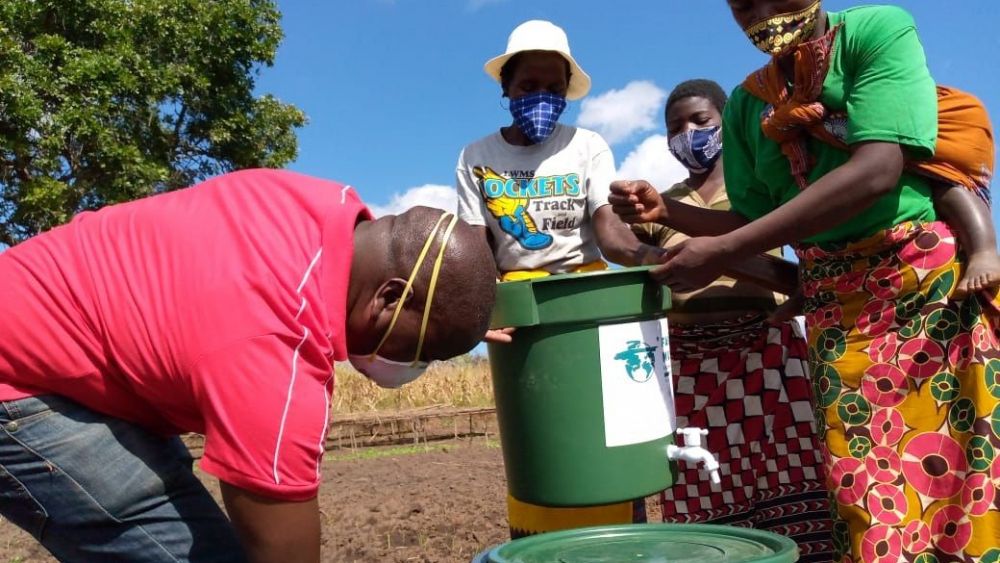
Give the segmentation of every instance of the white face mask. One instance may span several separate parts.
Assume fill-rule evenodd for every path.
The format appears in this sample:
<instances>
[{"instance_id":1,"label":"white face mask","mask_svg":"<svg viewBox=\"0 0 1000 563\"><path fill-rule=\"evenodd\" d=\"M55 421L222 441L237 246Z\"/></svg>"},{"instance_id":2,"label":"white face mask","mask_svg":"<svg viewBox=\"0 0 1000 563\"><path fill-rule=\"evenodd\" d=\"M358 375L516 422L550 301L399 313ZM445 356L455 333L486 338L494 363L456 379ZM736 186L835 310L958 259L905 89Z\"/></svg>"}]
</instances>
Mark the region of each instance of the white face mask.
<instances>
[{"instance_id":1,"label":"white face mask","mask_svg":"<svg viewBox=\"0 0 1000 563\"><path fill-rule=\"evenodd\" d=\"M364 355L349 355L349 360L353 367L366 376L379 386L385 388L397 388L416 379L424 373L428 366L428 362L400 362L387 359L380 356Z\"/></svg>"},{"instance_id":2,"label":"white face mask","mask_svg":"<svg viewBox=\"0 0 1000 563\"><path fill-rule=\"evenodd\" d=\"M428 237L419 255L386 331L379 343L371 354L363 355L348 354L348 358L353 367L380 386L387 388L397 388L418 378L428 368L428 362L419 361L421 353L439 272L441 267L445 249L458 219L457 215L453 215L445 230L443 239L433 269L428 289L428 294L422 320L414 359L410 362L402 362L391 360L378 356L378 352L389 337L404 306L406 298L412 290L412 285L443 222L450 213L443 213Z\"/></svg>"}]
</instances>

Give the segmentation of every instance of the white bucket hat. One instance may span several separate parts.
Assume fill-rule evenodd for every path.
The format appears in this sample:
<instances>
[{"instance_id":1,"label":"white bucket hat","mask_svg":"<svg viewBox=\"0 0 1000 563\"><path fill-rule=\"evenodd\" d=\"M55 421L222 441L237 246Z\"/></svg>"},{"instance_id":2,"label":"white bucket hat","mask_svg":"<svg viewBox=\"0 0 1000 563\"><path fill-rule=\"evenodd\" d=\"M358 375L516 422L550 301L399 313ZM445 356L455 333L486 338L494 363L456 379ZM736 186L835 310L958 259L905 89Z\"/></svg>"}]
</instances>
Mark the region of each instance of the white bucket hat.
<instances>
[{"instance_id":1,"label":"white bucket hat","mask_svg":"<svg viewBox=\"0 0 1000 563\"><path fill-rule=\"evenodd\" d=\"M570 100L575 100L583 97L588 93L591 83L590 77L583 71L571 55L567 36L564 30L548 21L540 20L530 20L521 24L512 31L509 37L505 54L490 59L485 65L484 70L499 83L501 79L500 72L502 67L512 56L525 51L550 51L557 52L566 59L570 66L571 74L566 97Z\"/></svg>"}]
</instances>

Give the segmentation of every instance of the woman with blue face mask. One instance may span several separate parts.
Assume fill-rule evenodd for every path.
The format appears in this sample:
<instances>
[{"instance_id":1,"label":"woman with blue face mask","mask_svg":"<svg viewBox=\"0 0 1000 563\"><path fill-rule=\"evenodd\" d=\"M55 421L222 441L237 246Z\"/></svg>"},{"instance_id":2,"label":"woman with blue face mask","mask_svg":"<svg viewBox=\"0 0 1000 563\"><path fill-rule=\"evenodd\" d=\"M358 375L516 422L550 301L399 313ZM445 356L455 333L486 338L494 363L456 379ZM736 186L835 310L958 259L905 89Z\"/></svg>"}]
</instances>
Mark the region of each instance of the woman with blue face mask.
<instances>
[{"instance_id":1,"label":"woman with blue face mask","mask_svg":"<svg viewBox=\"0 0 1000 563\"><path fill-rule=\"evenodd\" d=\"M831 561L833 548L832 527L820 445L811 411L811 382L807 375L807 344L801 327L796 320L779 321L767 318L784 297L751 283L722 277L701 290L672 294L672 309L668 314L671 367L678 427L707 428L706 448L719 458L722 486L709 490L697 467L680 465L675 484L660 495L662 520L674 523L724 522L762 529L788 536L798 543L802 561ZM695 79L677 85L666 100L665 115L669 152L690 171L686 179L664 190L663 197L702 209L729 210L723 172L722 115L728 97L714 81ZM688 238L683 232L655 223L633 224L633 230L641 240L667 249ZM780 249L770 252L780 257Z\"/></svg>"},{"instance_id":2,"label":"woman with blue face mask","mask_svg":"<svg viewBox=\"0 0 1000 563\"><path fill-rule=\"evenodd\" d=\"M489 60L484 67L487 74L500 83L503 97L509 100L510 124L463 148L457 165L458 217L477 227L490 242L501 280L508 281L549 274L602 270L608 267L603 258L626 266L654 262L660 249L640 243L617 219L608 205L609 186L615 174L614 157L607 143L596 132L558 123L569 101L584 97L590 89L590 79L571 55L565 31L548 21L533 20L523 23L511 33L505 53ZM510 334L492 330L487 339L509 341Z\"/></svg>"},{"instance_id":3,"label":"woman with blue face mask","mask_svg":"<svg viewBox=\"0 0 1000 563\"><path fill-rule=\"evenodd\" d=\"M615 175L614 157L607 143L595 132L559 123L568 102L586 96L591 80L572 57L565 31L549 22L535 20L523 23L511 33L505 53L486 62L485 72L500 84L503 97L509 99L509 124L463 148L457 166L458 216L480 231L491 247L501 282L563 273L605 270L606 260L629 266L655 262L662 251L656 246L641 244L608 206L609 186ZM516 536L578 526L633 522L632 503L577 509L546 508L525 504L508 496L511 531ZM488 332L487 340L505 343L516 337L509 329Z\"/></svg>"}]
</instances>

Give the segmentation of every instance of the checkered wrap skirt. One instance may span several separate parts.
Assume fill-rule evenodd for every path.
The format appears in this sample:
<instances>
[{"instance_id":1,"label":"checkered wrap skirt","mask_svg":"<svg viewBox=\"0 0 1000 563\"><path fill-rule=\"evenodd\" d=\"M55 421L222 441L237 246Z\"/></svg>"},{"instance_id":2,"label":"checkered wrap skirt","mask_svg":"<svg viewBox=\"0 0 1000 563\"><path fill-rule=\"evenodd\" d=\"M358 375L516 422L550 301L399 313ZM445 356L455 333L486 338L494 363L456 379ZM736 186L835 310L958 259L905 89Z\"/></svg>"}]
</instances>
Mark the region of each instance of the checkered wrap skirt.
<instances>
[{"instance_id":1,"label":"checkered wrap skirt","mask_svg":"<svg viewBox=\"0 0 1000 563\"><path fill-rule=\"evenodd\" d=\"M690 325L670 324L670 341L678 427L693 426L708 429L707 448L719 458L722 486L713 488L706 474L683 462L679 464L676 485L660 494L664 521L681 523L712 522L764 529L790 537L798 543L803 563L832 560L832 524L822 456L814 422L811 385L806 365L807 347L800 325L793 321L780 324L769 324L762 315L752 315L734 320L712 324Z\"/></svg>"}]
</instances>

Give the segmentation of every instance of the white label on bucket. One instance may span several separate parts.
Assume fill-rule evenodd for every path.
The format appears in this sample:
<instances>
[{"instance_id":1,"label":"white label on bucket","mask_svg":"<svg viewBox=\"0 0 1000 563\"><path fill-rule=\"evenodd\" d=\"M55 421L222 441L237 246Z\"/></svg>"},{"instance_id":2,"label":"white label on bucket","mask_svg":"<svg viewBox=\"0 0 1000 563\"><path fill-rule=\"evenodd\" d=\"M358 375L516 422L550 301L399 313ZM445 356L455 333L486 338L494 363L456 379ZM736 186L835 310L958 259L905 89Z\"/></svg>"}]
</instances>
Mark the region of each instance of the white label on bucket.
<instances>
[{"instance_id":1,"label":"white label on bucket","mask_svg":"<svg viewBox=\"0 0 1000 563\"><path fill-rule=\"evenodd\" d=\"M606 446L611 447L644 443L667 436L675 431L674 402L671 379L667 319L599 326L599 336Z\"/></svg>"}]
</instances>

